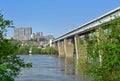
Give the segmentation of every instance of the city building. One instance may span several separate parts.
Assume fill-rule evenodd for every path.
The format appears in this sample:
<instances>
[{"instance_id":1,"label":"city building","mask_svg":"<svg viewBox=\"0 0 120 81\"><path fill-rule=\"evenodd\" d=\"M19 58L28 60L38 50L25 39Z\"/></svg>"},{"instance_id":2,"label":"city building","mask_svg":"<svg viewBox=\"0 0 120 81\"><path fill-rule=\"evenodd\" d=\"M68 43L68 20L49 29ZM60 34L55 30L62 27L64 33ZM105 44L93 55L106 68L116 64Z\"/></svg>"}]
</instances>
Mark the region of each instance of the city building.
<instances>
[{"instance_id":1,"label":"city building","mask_svg":"<svg viewBox=\"0 0 120 81\"><path fill-rule=\"evenodd\" d=\"M36 37L43 36L43 33L41 32L36 32Z\"/></svg>"},{"instance_id":2,"label":"city building","mask_svg":"<svg viewBox=\"0 0 120 81\"><path fill-rule=\"evenodd\" d=\"M18 40L22 40L20 41L25 40L23 41L31 40L32 28L30 27L21 27L19 28L14 28L14 39Z\"/></svg>"},{"instance_id":3,"label":"city building","mask_svg":"<svg viewBox=\"0 0 120 81\"><path fill-rule=\"evenodd\" d=\"M53 39L55 38L51 35L47 35L49 36L40 36L36 38L38 40L36 41L47 43L51 40L49 39Z\"/></svg>"},{"instance_id":4,"label":"city building","mask_svg":"<svg viewBox=\"0 0 120 81\"><path fill-rule=\"evenodd\" d=\"M40 32L32 33L32 28L30 27L22 27L18 28L14 28L14 39L17 40L21 41L21 44L22 46L28 43L30 44L27 44L31 46L32 45L35 47L44 47L50 43L50 39L51 40L55 38L51 35L44 36L42 32Z\"/></svg>"},{"instance_id":5,"label":"city building","mask_svg":"<svg viewBox=\"0 0 120 81\"><path fill-rule=\"evenodd\" d=\"M46 45L51 42L49 41L55 38L51 35L45 36L41 35L43 36L34 36L36 37L36 41L39 42L39 46L41 47L41 46L45 47L45 45Z\"/></svg>"},{"instance_id":6,"label":"city building","mask_svg":"<svg viewBox=\"0 0 120 81\"><path fill-rule=\"evenodd\" d=\"M39 38L43 36L43 33L41 32L37 32L35 35L36 40L39 41Z\"/></svg>"}]
</instances>

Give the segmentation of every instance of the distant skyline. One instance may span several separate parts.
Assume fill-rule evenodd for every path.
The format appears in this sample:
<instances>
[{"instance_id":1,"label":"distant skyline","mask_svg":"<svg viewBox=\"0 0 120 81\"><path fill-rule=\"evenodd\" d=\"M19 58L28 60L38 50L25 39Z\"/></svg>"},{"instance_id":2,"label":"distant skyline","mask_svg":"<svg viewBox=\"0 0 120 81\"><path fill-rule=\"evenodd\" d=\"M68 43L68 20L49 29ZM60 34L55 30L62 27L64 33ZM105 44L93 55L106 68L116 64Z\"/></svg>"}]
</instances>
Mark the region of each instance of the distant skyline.
<instances>
[{"instance_id":1,"label":"distant skyline","mask_svg":"<svg viewBox=\"0 0 120 81\"><path fill-rule=\"evenodd\" d=\"M0 10L2 10L2 14L4 15L5 19L13 20L14 26L17 27L32 27L33 33L36 32L43 32L44 35L53 35L54 37L58 37L71 30L77 27L94 19L120 6L120 0L109 0L111 1L105 0L1 0L0 3ZM8 36L12 36L13 38L13 29L8 29Z\"/></svg>"}]
</instances>

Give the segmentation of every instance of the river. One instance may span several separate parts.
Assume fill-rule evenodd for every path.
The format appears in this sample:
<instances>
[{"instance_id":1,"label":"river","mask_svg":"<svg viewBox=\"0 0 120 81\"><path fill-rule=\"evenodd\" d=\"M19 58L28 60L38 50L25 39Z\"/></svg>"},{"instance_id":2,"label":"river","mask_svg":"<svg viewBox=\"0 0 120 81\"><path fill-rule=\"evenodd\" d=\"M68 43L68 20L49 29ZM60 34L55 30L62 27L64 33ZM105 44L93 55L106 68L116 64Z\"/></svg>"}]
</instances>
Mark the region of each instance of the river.
<instances>
[{"instance_id":1,"label":"river","mask_svg":"<svg viewBox=\"0 0 120 81\"><path fill-rule=\"evenodd\" d=\"M22 69L22 70L19 76L17 77L19 78L15 78L15 81L90 81L89 79L85 79L85 77L83 77L78 74L77 75L76 69L76 65L75 60L71 59L59 58L57 56L41 55L21 55L22 58L24 58L25 62L32 62L33 66L32 68L28 69Z\"/></svg>"}]
</instances>

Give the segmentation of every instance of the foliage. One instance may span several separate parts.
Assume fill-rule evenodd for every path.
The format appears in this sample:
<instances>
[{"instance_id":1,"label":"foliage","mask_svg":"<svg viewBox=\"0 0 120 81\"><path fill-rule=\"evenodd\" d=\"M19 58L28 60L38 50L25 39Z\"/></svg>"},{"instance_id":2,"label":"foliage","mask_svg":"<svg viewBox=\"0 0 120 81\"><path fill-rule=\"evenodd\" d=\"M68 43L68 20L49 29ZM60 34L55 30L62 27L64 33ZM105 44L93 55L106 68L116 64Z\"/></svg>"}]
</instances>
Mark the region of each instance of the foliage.
<instances>
[{"instance_id":1,"label":"foliage","mask_svg":"<svg viewBox=\"0 0 120 81\"><path fill-rule=\"evenodd\" d=\"M32 53L35 54L55 54L56 52L56 50L52 47L48 47L44 48L32 48Z\"/></svg>"},{"instance_id":2,"label":"foliage","mask_svg":"<svg viewBox=\"0 0 120 81\"><path fill-rule=\"evenodd\" d=\"M42 50L41 48L32 48L32 54L41 54Z\"/></svg>"},{"instance_id":3,"label":"foliage","mask_svg":"<svg viewBox=\"0 0 120 81\"><path fill-rule=\"evenodd\" d=\"M88 75L93 77L93 81L120 81L120 18L116 18L116 19L111 21L103 26L103 27L98 29L98 30L95 31L96 33L94 37L93 39L92 37L92 43L88 43L87 47L87 51L89 58L87 64L87 70L85 71L86 75L87 73ZM104 34L107 32L104 32L105 28L106 28L110 29L107 34L107 36Z\"/></svg>"},{"instance_id":4,"label":"foliage","mask_svg":"<svg viewBox=\"0 0 120 81\"><path fill-rule=\"evenodd\" d=\"M46 50L47 54L52 54L56 52L55 48L51 47L47 47Z\"/></svg>"},{"instance_id":5,"label":"foliage","mask_svg":"<svg viewBox=\"0 0 120 81\"><path fill-rule=\"evenodd\" d=\"M23 59L22 59L18 56L15 55L15 54L18 49L18 44L12 41L13 40L8 40L4 38L6 35L7 30L5 29L9 28L13 28L12 23L12 21L6 20L4 19L2 14L0 12L0 81L14 81L14 79L19 73L21 68L30 67L31 67L31 64L29 63L25 64L27 63L24 63Z\"/></svg>"},{"instance_id":6,"label":"foliage","mask_svg":"<svg viewBox=\"0 0 120 81\"><path fill-rule=\"evenodd\" d=\"M29 46L25 45L24 46L20 46L17 53L20 54L28 54L29 52Z\"/></svg>"}]
</instances>

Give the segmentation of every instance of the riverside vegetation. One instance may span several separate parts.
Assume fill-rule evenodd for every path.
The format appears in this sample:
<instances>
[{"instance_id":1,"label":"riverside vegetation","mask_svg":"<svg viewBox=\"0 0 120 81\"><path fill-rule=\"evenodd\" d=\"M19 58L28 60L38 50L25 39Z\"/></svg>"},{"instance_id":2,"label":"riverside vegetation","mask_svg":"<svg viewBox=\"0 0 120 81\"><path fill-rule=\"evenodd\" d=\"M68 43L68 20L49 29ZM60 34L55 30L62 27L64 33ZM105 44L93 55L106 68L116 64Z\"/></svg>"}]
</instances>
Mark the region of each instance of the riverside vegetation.
<instances>
[{"instance_id":1,"label":"riverside vegetation","mask_svg":"<svg viewBox=\"0 0 120 81\"><path fill-rule=\"evenodd\" d=\"M57 54L57 50L55 48L51 47L47 46L49 47L43 48L41 48L33 47L31 51L31 54ZM25 46L20 46L19 50L18 50L17 54L29 54L30 49L29 45L23 45Z\"/></svg>"},{"instance_id":2,"label":"riverside vegetation","mask_svg":"<svg viewBox=\"0 0 120 81\"><path fill-rule=\"evenodd\" d=\"M23 58L22 60L19 56L16 55L17 50L19 49L18 44L19 43L13 42L15 41L5 39L6 34L7 30L7 28L12 28L14 27L12 21L4 19L2 14L1 13L0 11L0 81L14 81L14 78L18 76L16 75L19 75L19 73L21 70L21 68L28 68L32 67L32 64L30 63L25 63Z\"/></svg>"},{"instance_id":3,"label":"riverside vegetation","mask_svg":"<svg viewBox=\"0 0 120 81\"><path fill-rule=\"evenodd\" d=\"M82 68L83 66L87 68L85 69L84 69L83 73L87 74L88 76L92 77L92 81L120 81L120 17L114 17L117 19L113 20L112 20L108 23L104 23L99 27L101 28L96 29L91 32L92 34L90 38L85 38L86 43L85 43L81 43L84 45L85 44L86 48L85 50L87 51L87 58L88 56L87 60L84 60L84 62L80 62L79 64L79 68L83 69Z\"/></svg>"}]
</instances>

